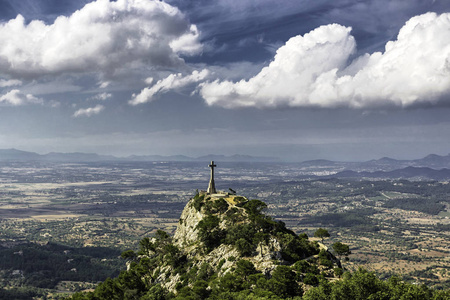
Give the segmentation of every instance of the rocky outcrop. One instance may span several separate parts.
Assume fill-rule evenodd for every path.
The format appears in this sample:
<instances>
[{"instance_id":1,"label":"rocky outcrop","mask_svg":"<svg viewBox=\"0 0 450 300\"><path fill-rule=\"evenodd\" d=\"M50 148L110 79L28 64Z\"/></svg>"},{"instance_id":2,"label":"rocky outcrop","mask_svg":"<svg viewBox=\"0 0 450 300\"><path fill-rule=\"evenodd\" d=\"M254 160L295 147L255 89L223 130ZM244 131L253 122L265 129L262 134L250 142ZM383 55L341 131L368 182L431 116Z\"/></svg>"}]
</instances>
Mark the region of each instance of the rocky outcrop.
<instances>
[{"instance_id":1,"label":"rocky outcrop","mask_svg":"<svg viewBox=\"0 0 450 300\"><path fill-rule=\"evenodd\" d=\"M225 192L221 192L214 194L209 194L205 192L201 192L189 200L182 212L173 238L176 245L183 248L191 246L199 241L197 226L201 220L211 214L211 212L207 212L208 204L211 204L222 199L228 204L228 208L225 210L213 213L220 218L221 222L220 226L225 229L229 224L224 223L224 217L229 210L234 208L241 211L241 213L245 214L245 212L242 208L237 206L246 202L247 200L245 197L233 195Z\"/></svg>"},{"instance_id":2,"label":"rocky outcrop","mask_svg":"<svg viewBox=\"0 0 450 300\"><path fill-rule=\"evenodd\" d=\"M287 228L285 224L264 213L267 206L263 201L238 196L234 193L198 193L188 201L181 215L175 232L173 236L162 230L157 230L153 237L144 237L139 244L139 251L128 250L121 254L127 261L127 270L116 279L107 281L94 292L102 299L161 299L166 298L187 299L228 299L231 294L237 299L247 299L247 295L254 299L282 299L301 295L304 290L324 279L342 275L339 262L325 247L317 242L311 241L305 233L299 235ZM119 295L111 298L111 290Z\"/></svg>"},{"instance_id":3,"label":"rocky outcrop","mask_svg":"<svg viewBox=\"0 0 450 300\"><path fill-rule=\"evenodd\" d=\"M234 264L235 259L244 258L234 246L222 244L208 253L201 250L202 246L199 236L198 224L206 217L212 213L208 211L208 204L224 199L228 205L228 209L212 214L216 216L220 219L220 228L225 229L238 223L243 224L248 223L246 212L241 206L249 200L244 197L225 193L209 194L202 192L189 200L182 213L173 238L174 244L184 250L190 258L195 258L197 261L197 266L205 262L211 265L215 271L219 272L219 276L226 273ZM245 257L255 265L255 268L265 274L270 273L276 266L275 261L282 261L281 250L281 244L272 236L267 243L261 242L251 256ZM237 211L242 216L235 222L231 222L225 218L231 210ZM224 260L222 264L219 263ZM220 271L218 268L220 264Z\"/></svg>"},{"instance_id":4,"label":"rocky outcrop","mask_svg":"<svg viewBox=\"0 0 450 300\"><path fill-rule=\"evenodd\" d=\"M210 194L205 192L200 192L188 201L181 215L175 232L172 238L163 234L158 238L150 240L148 247L149 251L147 257L149 261L159 255L162 263L148 277L148 281L153 284L159 284L167 290L176 294L179 287L192 284L190 278L206 268L210 274L216 274L219 278L230 272L236 271L236 262L243 260L251 262L255 269L270 278L274 270L280 265L292 265L297 261L305 259L314 264L324 259L324 254L319 258L319 244L309 241L307 237L300 237L285 227L284 223L275 221L270 217L263 214L262 210L268 206L259 200L248 200L247 198L227 193ZM333 268L329 264L336 264L330 261L327 268L331 273Z\"/></svg>"},{"instance_id":5,"label":"rocky outcrop","mask_svg":"<svg viewBox=\"0 0 450 300\"><path fill-rule=\"evenodd\" d=\"M178 225L173 238L176 245L183 248L184 247L191 245L197 241L198 241L198 235L197 224L206 216L199 210L195 209L193 203L194 199L191 199L187 204L181 214Z\"/></svg>"}]
</instances>

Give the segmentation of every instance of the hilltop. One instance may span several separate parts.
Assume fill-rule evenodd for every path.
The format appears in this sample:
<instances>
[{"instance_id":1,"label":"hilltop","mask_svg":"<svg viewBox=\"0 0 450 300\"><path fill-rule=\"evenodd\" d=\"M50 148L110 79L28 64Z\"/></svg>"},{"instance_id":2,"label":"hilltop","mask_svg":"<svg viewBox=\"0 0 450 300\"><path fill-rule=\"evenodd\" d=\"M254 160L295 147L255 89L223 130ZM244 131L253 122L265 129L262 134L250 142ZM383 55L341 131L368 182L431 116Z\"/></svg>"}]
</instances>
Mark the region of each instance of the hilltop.
<instances>
[{"instance_id":1,"label":"hilltop","mask_svg":"<svg viewBox=\"0 0 450 300\"><path fill-rule=\"evenodd\" d=\"M424 286L411 285L403 282L397 277L393 277L387 281L381 281L373 273L360 269L353 273L345 272L340 261L335 255L346 255L350 253L348 246L338 242L334 244L331 250L319 242L310 240L306 234L298 235L287 228L283 222L277 221L263 213L267 206L264 202L239 196L232 193L218 192L211 194L203 191L197 193L187 203L182 213L176 230L173 236L159 229L153 238L144 238L140 243L140 248L137 252L129 250L121 254L127 260L127 270L122 272L118 278L106 280L97 287L94 292L74 294L72 299L266 299L440 299L448 299L450 291L436 292Z\"/></svg>"},{"instance_id":2,"label":"hilltop","mask_svg":"<svg viewBox=\"0 0 450 300\"><path fill-rule=\"evenodd\" d=\"M179 299L225 299L225 294L247 291L259 296L290 297L302 295L304 290L327 278L331 279L342 273L340 261L323 245L315 241L310 241L306 234L297 235L286 227L284 223L275 220L263 212L266 208L266 204L258 200L250 200L232 193L218 192L213 194L199 192L186 203L173 237L160 229L153 238L144 238L140 243L140 249L136 252L129 250L121 255L127 259L127 270L114 280L108 280L99 286L94 293L85 295L77 294L73 299L126 299L128 294L133 293L133 299L156 293L163 294L164 298L144 298L147 299L162 299L175 297Z\"/></svg>"},{"instance_id":3,"label":"hilltop","mask_svg":"<svg viewBox=\"0 0 450 300\"><path fill-rule=\"evenodd\" d=\"M267 207L264 202L257 200L249 200L244 197L226 193L209 194L204 192L200 192L188 202L182 214L176 231L173 238L174 244L186 251L188 259L192 259L203 263L206 262L216 270L219 276L225 274L233 265L233 258L241 258L251 262L257 271L269 276L278 265L288 265L304 259L319 254L321 247L318 242L310 242L306 235L299 236L285 227L284 223L274 220L262 212ZM332 254L327 253L327 258L339 264ZM326 252L326 248L322 244L322 249Z\"/></svg>"}]
</instances>

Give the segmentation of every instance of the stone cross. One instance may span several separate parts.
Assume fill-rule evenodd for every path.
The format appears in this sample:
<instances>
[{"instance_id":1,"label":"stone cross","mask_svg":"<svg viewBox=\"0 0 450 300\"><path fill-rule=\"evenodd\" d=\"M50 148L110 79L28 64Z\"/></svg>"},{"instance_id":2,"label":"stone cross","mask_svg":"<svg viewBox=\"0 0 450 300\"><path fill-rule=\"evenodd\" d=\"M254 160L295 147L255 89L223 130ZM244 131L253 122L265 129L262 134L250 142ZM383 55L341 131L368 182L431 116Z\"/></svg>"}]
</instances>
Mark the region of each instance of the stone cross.
<instances>
[{"instance_id":1,"label":"stone cross","mask_svg":"<svg viewBox=\"0 0 450 300\"><path fill-rule=\"evenodd\" d=\"M215 194L216 192L215 184L214 179L214 167L216 167L216 164L215 166L214 161L211 161L211 164L209 166L211 169L211 176L209 184L207 191L207 193L211 194Z\"/></svg>"}]
</instances>

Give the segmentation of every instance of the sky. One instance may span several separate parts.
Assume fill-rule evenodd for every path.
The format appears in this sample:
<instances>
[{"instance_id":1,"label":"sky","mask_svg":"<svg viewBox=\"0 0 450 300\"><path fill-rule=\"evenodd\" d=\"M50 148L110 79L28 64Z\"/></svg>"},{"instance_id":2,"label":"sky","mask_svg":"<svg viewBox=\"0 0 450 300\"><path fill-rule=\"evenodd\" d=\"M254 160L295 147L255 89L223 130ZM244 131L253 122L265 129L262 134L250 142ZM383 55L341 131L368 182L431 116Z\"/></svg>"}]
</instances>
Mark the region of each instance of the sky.
<instances>
[{"instance_id":1,"label":"sky","mask_svg":"<svg viewBox=\"0 0 450 300\"><path fill-rule=\"evenodd\" d=\"M0 149L13 148L41 153L56 152L92 152L119 156L138 155L177 155L200 156L209 154L269 156L288 161L319 159L359 161L388 157L403 159L419 158L431 153L447 155L450 151L450 0L278 0L169 0L163 1L141 0L78 0L0 0Z\"/></svg>"}]
</instances>

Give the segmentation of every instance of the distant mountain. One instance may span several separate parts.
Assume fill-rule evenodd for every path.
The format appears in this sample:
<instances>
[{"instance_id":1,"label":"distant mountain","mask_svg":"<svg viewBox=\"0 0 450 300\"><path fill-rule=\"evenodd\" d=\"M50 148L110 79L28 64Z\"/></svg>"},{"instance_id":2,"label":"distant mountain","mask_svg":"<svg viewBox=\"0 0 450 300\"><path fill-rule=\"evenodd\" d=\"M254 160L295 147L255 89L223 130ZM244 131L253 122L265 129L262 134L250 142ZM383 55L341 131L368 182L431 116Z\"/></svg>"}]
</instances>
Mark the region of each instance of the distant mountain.
<instances>
[{"instance_id":1,"label":"distant mountain","mask_svg":"<svg viewBox=\"0 0 450 300\"><path fill-rule=\"evenodd\" d=\"M109 155L101 155L94 153L78 153L80 152L72 153L60 153L52 152L47 154L40 156L40 160L59 162L89 162L104 161L108 161L117 160L117 158L113 156Z\"/></svg>"},{"instance_id":2,"label":"distant mountain","mask_svg":"<svg viewBox=\"0 0 450 300\"><path fill-rule=\"evenodd\" d=\"M53 152L43 155L37 153L24 151L15 149L0 149L0 161L41 161L64 162L89 162L111 160L117 160L117 158L113 156L100 155L93 153L59 153Z\"/></svg>"},{"instance_id":3,"label":"distant mountain","mask_svg":"<svg viewBox=\"0 0 450 300\"><path fill-rule=\"evenodd\" d=\"M328 177L349 178L372 178L395 179L421 179L436 180L441 181L450 179L450 169L446 169L446 168L438 170L426 167L410 167L389 171L380 171L370 172L364 171L360 172L349 170L342 171Z\"/></svg>"},{"instance_id":4,"label":"distant mountain","mask_svg":"<svg viewBox=\"0 0 450 300\"><path fill-rule=\"evenodd\" d=\"M189 157L181 155L170 156L152 155L143 155L139 156L135 155L132 155L127 157L126 156L125 160L134 161L191 161L194 159Z\"/></svg>"},{"instance_id":5,"label":"distant mountain","mask_svg":"<svg viewBox=\"0 0 450 300\"><path fill-rule=\"evenodd\" d=\"M253 156L236 154L231 156L219 155L211 154L198 157L190 157L182 155L163 156L161 155L133 155L126 157L118 157L110 155L101 155L94 153L82 153L78 152L72 153L63 153L53 152L41 155L37 153L24 151L16 149L0 149L0 161L40 161L63 162L88 162L111 161L154 161L205 162L209 161L226 162L280 162L279 158L273 157ZM365 171L370 172L382 171L387 172L410 167L422 167L434 169L441 169L445 168L450 169L450 155L443 156L431 154L423 158L412 160L400 160L384 157L376 160L372 160L364 162L345 162L333 161L322 159L306 161L299 163L299 166L308 169L320 168L322 170L326 169L332 172L338 172L346 169L361 172Z\"/></svg>"},{"instance_id":6,"label":"distant mountain","mask_svg":"<svg viewBox=\"0 0 450 300\"><path fill-rule=\"evenodd\" d=\"M387 157L361 162L338 162L326 160L313 160L300 163L301 166L310 167L318 167L323 168L325 167L339 171L339 169L344 169L362 172L363 171L373 172L378 171L386 171L384 172L392 171L409 167L439 169L445 168L450 169L450 155L442 156L434 154L431 154L423 158L412 160L399 160Z\"/></svg>"},{"instance_id":7,"label":"distant mountain","mask_svg":"<svg viewBox=\"0 0 450 300\"><path fill-rule=\"evenodd\" d=\"M265 157L242 155L238 155L238 154L230 156L209 154L209 155L199 157L195 158L182 155L167 156L155 155L149 155L139 156L133 155L125 158L126 160L137 161L169 161L192 162L207 162L211 161L230 162L276 162L280 160L277 158L269 157Z\"/></svg>"},{"instance_id":8,"label":"distant mountain","mask_svg":"<svg viewBox=\"0 0 450 300\"><path fill-rule=\"evenodd\" d=\"M110 155L101 155L94 153L82 153L78 152L72 153L63 153L53 152L42 155L37 153L18 150L16 149L0 149L0 161L38 161L61 162L89 162L112 161L169 161L192 162L214 161L227 162L275 162L280 160L278 158L241 155L236 154L231 156L219 155L214 155L212 154L195 158L182 155L167 156L155 155L133 155L126 157L117 157Z\"/></svg>"},{"instance_id":9,"label":"distant mountain","mask_svg":"<svg viewBox=\"0 0 450 300\"><path fill-rule=\"evenodd\" d=\"M345 163L337 162L332 161L323 159L318 159L316 160L312 160L301 162L300 165L308 167L319 166L334 166L342 164L346 164Z\"/></svg>"},{"instance_id":10,"label":"distant mountain","mask_svg":"<svg viewBox=\"0 0 450 300\"><path fill-rule=\"evenodd\" d=\"M231 156L217 155L210 154L208 155L199 157L194 159L196 161L210 161L231 162L276 162L280 160L279 158L271 157L252 156L246 155L240 155L236 154Z\"/></svg>"},{"instance_id":11,"label":"distant mountain","mask_svg":"<svg viewBox=\"0 0 450 300\"><path fill-rule=\"evenodd\" d=\"M366 162L360 163L359 168L369 170L381 170L386 171L404 168L411 166L412 167L424 167L436 169L450 168L450 154L446 156L442 156L434 154L431 154L423 158L412 160L398 160L390 158L385 157L377 160L373 160Z\"/></svg>"},{"instance_id":12,"label":"distant mountain","mask_svg":"<svg viewBox=\"0 0 450 300\"><path fill-rule=\"evenodd\" d=\"M5 161L29 161L38 160L40 157L40 155L36 153L19 150L12 148L10 149L0 149L0 160Z\"/></svg>"},{"instance_id":13,"label":"distant mountain","mask_svg":"<svg viewBox=\"0 0 450 300\"><path fill-rule=\"evenodd\" d=\"M360 163L355 165L354 169L365 170L370 171L374 171L378 170L383 171L387 171L401 168L405 168L405 167L414 165L415 164L411 161L407 160L399 160L386 157L381 158L376 160L372 160Z\"/></svg>"},{"instance_id":14,"label":"distant mountain","mask_svg":"<svg viewBox=\"0 0 450 300\"><path fill-rule=\"evenodd\" d=\"M433 154L431 154L421 159L413 160L414 164L417 166L426 166L434 168L450 168L450 154L449 154L445 156L441 156Z\"/></svg>"}]
</instances>

